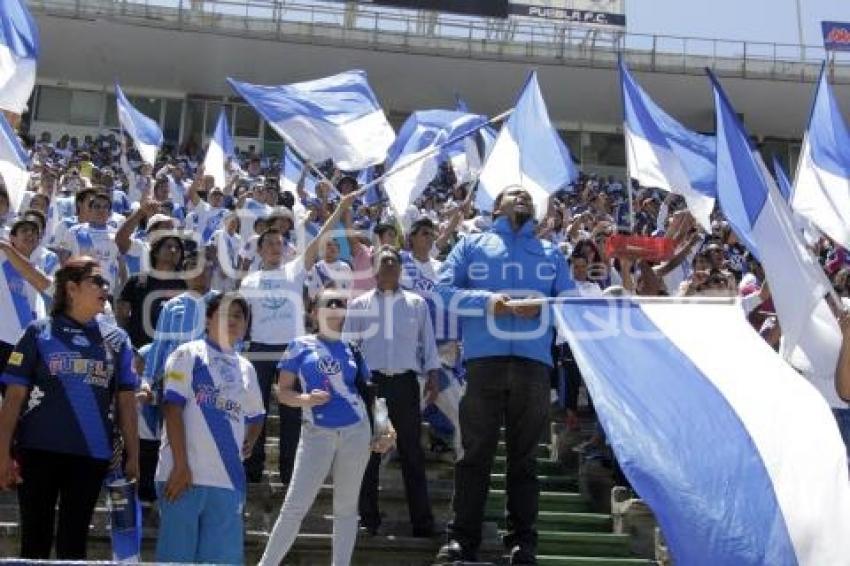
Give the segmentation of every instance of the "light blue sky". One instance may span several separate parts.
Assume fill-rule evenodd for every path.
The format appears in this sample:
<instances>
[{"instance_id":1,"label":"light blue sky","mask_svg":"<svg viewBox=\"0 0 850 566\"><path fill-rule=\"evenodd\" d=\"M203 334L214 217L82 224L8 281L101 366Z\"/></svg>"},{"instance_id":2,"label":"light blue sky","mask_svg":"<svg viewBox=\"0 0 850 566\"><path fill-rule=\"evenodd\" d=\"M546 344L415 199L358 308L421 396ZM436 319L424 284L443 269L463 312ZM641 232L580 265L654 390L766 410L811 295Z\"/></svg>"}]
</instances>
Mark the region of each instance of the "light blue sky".
<instances>
[{"instance_id":1,"label":"light blue sky","mask_svg":"<svg viewBox=\"0 0 850 566\"><path fill-rule=\"evenodd\" d=\"M784 43L798 43L796 0L625 0L628 31L641 33ZM829 20L850 22L850 0L800 0L802 8L805 43L809 45L821 45L820 21Z\"/></svg>"}]
</instances>

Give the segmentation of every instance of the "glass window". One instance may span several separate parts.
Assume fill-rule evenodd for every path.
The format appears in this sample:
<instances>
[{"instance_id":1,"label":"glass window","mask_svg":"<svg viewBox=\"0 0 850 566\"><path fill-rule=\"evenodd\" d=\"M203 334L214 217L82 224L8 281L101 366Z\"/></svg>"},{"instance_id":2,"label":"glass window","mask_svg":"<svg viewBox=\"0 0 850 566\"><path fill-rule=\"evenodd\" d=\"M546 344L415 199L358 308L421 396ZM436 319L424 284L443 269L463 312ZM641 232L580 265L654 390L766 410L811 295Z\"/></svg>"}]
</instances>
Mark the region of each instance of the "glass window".
<instances>
[{"instance_id":1,"label":"glass window","mask_svg":"<svg viewBox=\"0 0 850 566\"><path fill-rule=\"evenodd\" d=\"M269 123L264 121L263 124L263 136L262 151L267 155L282 155L284 148L284 143L282 138L277 132Z\"/></svg>"},{"instance_id":2,"label":"glass window","mask_svg":"<svg viewBox=\"0 0 850 566\"><path fill-rule=\"evenodd\" d=\"M278 133L268 122L264 122L264 130L263 135L264 139L268 142L283 142L282 137Z\"/></svg>"},{"instance_id":3,"label":"glass window","mask_svg":"<svg viewBox=\"0 0 850 566\"><path fill-rule=\"evenodd\" d=\"M152 97L130 96L128 98L131 105L132 105L139 111L153 120L158 124L160 123L161 106L162 102L161 98Z\"/></svg>"},{"instance_id":4,"label":"glass window","mask_svg":"<svg viewBox=\"0 0 850 566\"><path fill-rule=\"evenodd\" d=\"M179 141L183 100L167 99L165 102L165 114L163 122L163 135L165 140L172 143L178 143Z\"/></svg>"},{"instance_id":5,"label":"glass window","mask_svg":"<svg viewBox=\"0 0 850 566\"><path fill-rule=\"evenodd\" d=\"M186 114L183 133L183 138L182 142L185 144L190 144L195 147L200 146L203 138L203 130L205 102L202 100L188 100L186 106Z\"/></svg>"},{"instance_id":6,"label":"glass window","mask_svg":"<svg viewBox=\"0 0 850 566\"><path fill-rule=\"evenodd\" d=\"M160 112L162 100L158 98L154 98L134 96L128 96L128 101L138 110L155 121L158 124L160 124ZM106 98L106 110L104 120L104 127L119 127L116 96L112 93L107 93Z\"/></svg>"},{"instance_id":7,"label":"glass window","mask_svg":"<svg viewBox=\"0 0 850 566\"><path fill-rule=\"evenodd\" d=\"M234 136L239 137L258 138L260 134L260 117L252 107L243 105L235 106Z\"/></svg>"},{"instance_id":8,"label":"glass window","mask_svg":"<svg viewBox=\"0 0 850 566\"><path fill-rule=\"evenodd\" d=\"M588 133L583 136L582 155L583 164L602 165L616 167L625 167L626 163L625 148L624 137L620 134L596 133Z\"/></svg>"},{"instance_id":9,"label":"glass window","mask_svg":"<svg viewBox=\"0 0 850 566\"><path fill-rule=\"evenodd\" d=\"M100 122L103 105L103 94L99 92L83 91L72 91L70 106L70 116L69 123L76 125L87 126L99 126Z\"/></svg>"},{"instance_id":10,"label":"glass window","mask_svg":"<svg viewBox=\"0 0 850 566\"><path fill-rule=\"evenodd\" d=\"M566 144L575 162L581 164L581 133L576 131L569 131L559 130L559 133L562 139Z\"/></svg>"},{"instance_id":11,"label":"glass window","mask_svg":"<svg viewBox=\"0 0 850 566\"><path fill-rule=\"evenodd\" d=\"M205 134L210 137L214 134L217 121L223 105L218 102L207 102ZM233 131L232 125L233 123L233 106L228 104L229 105L224 105L228 123L231 127L231 131Z\"/></svg>"},{"instance_id":12,"label":"glass window","mask_svg":"<svg viewBox=\"0 0 850 566\"><path fill-rule=\"evenodd\" d=\"M107 93L105 99L106 109L105 107L104 122L104 127L111 128L117 128L119 125L117 114L117 100L114 93Z\"/></svg>"},{"instance_id":13,"label":"glass window","mask_svg":"<svg viewBox=\"0 0 850 566\"><path fill-rule=\"evenodd\" d=\"M71 91L66 89L42 86L39 91L38 108L36 114L36 119L40 121L64 123L68 121L71 102Z\"/></svg>"}]
</instances>

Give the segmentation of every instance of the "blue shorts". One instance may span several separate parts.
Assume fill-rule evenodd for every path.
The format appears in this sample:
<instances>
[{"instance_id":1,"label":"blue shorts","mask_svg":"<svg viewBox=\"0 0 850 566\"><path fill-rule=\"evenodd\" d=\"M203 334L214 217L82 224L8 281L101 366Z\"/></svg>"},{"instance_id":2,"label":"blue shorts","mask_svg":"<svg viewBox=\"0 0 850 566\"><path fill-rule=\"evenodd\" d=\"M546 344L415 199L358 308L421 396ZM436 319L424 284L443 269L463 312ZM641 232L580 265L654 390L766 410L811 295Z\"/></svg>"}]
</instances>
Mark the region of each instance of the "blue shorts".
<instances>
[{"instance_id":1,"label":"blue shorts","mask_svg":"<svg viewBox=\"0 0 850 566\"><path fill-rule=\"evenodd\" d=\"M156 552L157 562L190 563L243 564L243 521L242 517L243 495L236 490L205 486L194 486L187 490L175 502L167 502L163 495L164 482L157 482L157 490L160 513L159 531Z\"/></svg>"}]
</instances>

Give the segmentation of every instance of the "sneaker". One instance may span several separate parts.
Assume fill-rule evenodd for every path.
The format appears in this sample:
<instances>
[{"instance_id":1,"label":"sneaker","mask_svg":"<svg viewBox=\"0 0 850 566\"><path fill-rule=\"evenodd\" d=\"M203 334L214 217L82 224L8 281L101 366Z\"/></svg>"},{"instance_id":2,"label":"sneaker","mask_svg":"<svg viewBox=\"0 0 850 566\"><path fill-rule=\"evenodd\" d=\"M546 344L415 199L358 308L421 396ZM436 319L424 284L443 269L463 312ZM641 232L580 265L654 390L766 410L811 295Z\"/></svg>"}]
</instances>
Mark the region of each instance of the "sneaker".
<instances>
[{"instance_id":1,"label":"sneaker","mask_svg":"<svg viewBox=\"0 0 850 566\"><path fill-rule=\"evenodd\" d=\"M436 557L436 564L451 564L455 562L477 562L478 560L476 553L469 549L464 548L458 541L452 540L441 547Z\"/></svg>"},{"instance_id":2,"label":"sneaker","mask_svg":"<svg viewBox=\"0 0 850 566\"><path fill-rule=\"evenodd\" d=\"M529 548L519 545L515 545L512 549L510 555L510 565L536 565L537 563L535 552Z\"/></svg>"}]
</instances>

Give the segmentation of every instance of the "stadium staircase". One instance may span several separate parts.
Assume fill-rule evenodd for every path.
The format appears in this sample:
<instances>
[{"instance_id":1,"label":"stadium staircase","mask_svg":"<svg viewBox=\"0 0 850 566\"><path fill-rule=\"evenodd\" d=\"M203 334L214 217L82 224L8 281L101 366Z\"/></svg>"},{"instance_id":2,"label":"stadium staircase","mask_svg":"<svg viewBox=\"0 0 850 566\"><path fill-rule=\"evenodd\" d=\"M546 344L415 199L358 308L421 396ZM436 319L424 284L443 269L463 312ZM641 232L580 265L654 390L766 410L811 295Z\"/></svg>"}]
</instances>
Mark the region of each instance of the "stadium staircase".
<instances>
[{"instance_id":1,"label":"stadium staircase","mask_svg":"<svg viewBox=\"0 0 850 566\"><path fill-rule=\"evenodd\" d=\"M634 557L630 534L615 533L612 514L593 512L590 500L578 492L578 466L557 462L555 452L557 425L553 424L551 438L539 445L538 470L541 484L538 561L543 566L649 566L655 564L651 559ZM383 523L380 531L375 537L361 531L352 564L364 565L421 566L431 564L444 537L429 539L411 537L400 466L390 460L382 467L380 501ZM266 482L251 485L245 510L246 524L245 558L248 564L255 564L260 556L285 494L276 472L266 472ZM326 484L322 489L285 564L314 566L329 563L332 525L332 488ZM503 521L505 474L504 444L500 442L498 454L491 478L491 493L487 505L484 538L480 556L483 563L507 564L500 537ZM429 490L438 527L442 527L448 519L452 486L452 466L446 457L427 452ZM18 551L18 518L16 498L13 493L3 491L0 495L0 559L15 556ZM110 559L109 516L105 505L99 505L93 520L89 556L92 561ZM153 562L156 533L156 515L146 516L143 541L143 560ZM277 469L277 417L273 414L269 420L269 439L267 445L267 469Z\"/></svg>"}]
</instances>

